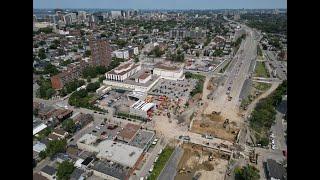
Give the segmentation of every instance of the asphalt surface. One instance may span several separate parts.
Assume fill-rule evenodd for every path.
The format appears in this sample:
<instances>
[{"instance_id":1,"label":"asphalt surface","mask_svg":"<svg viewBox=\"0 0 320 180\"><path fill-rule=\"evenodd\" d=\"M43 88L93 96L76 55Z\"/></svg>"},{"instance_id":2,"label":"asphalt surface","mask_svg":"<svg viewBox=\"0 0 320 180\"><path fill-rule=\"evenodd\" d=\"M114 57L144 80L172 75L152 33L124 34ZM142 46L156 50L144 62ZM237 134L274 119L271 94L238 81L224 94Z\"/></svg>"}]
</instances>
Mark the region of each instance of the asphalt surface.
<instances>
[{"instance_id":1,"label":"asphalt surface","mask_svg":"<svg viewBox=\"0 0 320 180\"><path fill-rule=\"evenodd\" d=\"M276 72L277 77L278 77L282 80L286 80L287 78L287 69L284 62L280 61L278 61L273 52L269 51L263 51L263 52L269 61L270 66L277 71Z\"/></svg>"},{"instance_id":2,"label":"asphalt surface","mask_svg":"<svg viewBox=\"0 0 320 180\"><path fill-rule=\"evenodd\" d=\"M135 180L139 180L141 176L142 177L147 177L145 176L149 175L149 171L154 162L155 158L157 157L160 150L160 149L164 149L165 145L166 145L162 137L158 141L158 142L153 148L151 151L146 153L146 159L142 167L139 171L136 172L136 175L131 177L130 179Z\"/></svg>"},{"instance_id":3,"label":"asphalt surface","mask_svg":"<svg viewBox=\"0 0 320 180\"><path fill-rule=\"evenodd\" d=\"M246 79L244 83L241 91L239 97L242 101L244 99L249 95L250 91L250 90L252 83L251 79Z\"/></svg>"},{"instance_id":4,"label":"asphalt surface","mask_svg":"<svg viewBox=\"0 0 320 180\"><path fill-rule=\"evenodd\" d=\"M271 127L271 130L275 136L274 141L275 139L275 149L282 150L286 150L287 148L287 146L285 140L284 134L284 129L282 121L283 114L278 111L277 111L275 124Z\"/></svg>"},{"instance_id":5,"label":"asphalt surface","mask_svg":"<svg viewBox=\"0 0 320 180\"><path fill-rule=\"evenodd\" d=\"M179 147L176 147L176 148L170 157L170 158L166 164L164 168L160 174L157 180L174 180L174 178L176 175L176 170L181 157L182 157L183 153L183 149Z\"/></svg>"}]
</instances>

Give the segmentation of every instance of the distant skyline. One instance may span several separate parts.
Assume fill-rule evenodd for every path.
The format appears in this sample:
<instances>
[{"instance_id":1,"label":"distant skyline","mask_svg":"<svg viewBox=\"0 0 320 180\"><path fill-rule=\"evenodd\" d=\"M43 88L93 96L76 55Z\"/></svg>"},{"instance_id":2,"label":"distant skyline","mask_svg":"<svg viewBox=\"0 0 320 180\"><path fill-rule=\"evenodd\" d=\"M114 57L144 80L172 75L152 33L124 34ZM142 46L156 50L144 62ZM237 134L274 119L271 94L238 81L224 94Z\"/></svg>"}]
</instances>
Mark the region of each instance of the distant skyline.
<instances>
[{"instance_id":1,"label":"distant skyline","mask_svg":"<svg viewBox=\"0 0 320 180\"><path fill-rule=\"evenodd\" d=\"M287 0L33 0L33 7L41 9L50 8L89 8L112 9L243 9L262 9L287 8Z\"/></svg>"}]
</instances>

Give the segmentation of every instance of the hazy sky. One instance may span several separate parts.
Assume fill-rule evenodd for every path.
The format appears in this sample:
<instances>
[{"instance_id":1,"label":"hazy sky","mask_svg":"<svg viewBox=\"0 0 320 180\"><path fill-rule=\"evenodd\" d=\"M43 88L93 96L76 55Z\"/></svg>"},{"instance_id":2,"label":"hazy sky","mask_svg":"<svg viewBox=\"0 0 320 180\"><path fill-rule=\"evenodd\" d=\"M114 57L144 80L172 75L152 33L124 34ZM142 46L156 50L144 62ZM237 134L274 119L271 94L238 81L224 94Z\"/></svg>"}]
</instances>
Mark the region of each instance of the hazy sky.
<instances>
[{"instance_id":1,"label":"hazy sky","mask_svg":"<svg viewBox=\"0 0 320 180\"><path fill-rule=\"evenodd\" d=\"M133 9L234 9L245 8L249 9L260 8L287 8L287 0L33 0L33 7L36 8L91 8L120 9L124 8Z\"/></svg>"}]
</instances>

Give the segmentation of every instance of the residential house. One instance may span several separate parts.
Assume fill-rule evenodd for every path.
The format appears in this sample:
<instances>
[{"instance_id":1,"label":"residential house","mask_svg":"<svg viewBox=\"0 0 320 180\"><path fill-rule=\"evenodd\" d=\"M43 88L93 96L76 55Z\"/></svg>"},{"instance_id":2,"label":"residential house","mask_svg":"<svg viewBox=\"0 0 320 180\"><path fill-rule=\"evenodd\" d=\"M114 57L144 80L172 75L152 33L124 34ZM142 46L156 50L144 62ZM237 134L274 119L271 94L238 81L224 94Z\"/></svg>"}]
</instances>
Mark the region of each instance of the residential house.
<instances>
[{"instance_id":1,"label":"residential house","mask_svg":"<svg viewBox=\"0 0 320 180\"><path fill-rule=\"evenodd\" d=\"M56 178L56 169L54 167L46 165L45 167L41 169L40 174L41 175L45 177L49 180L55 180Z\"/></svg>"}]
</instances>

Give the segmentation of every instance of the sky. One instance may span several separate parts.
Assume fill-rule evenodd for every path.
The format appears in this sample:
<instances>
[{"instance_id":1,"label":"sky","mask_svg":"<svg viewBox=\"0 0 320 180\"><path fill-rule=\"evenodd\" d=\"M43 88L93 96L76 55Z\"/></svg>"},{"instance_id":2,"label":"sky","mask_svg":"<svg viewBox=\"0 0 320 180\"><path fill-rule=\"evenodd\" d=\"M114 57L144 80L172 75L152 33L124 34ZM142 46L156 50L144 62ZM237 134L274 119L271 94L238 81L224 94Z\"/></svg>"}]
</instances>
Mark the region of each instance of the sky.
<instances>
[{"instance_id":1,"label":"sky","mask_svg":"<svg viewBox=\"0 0 320 180\"><path fill-rule=\"evenodd\" d=\"M33 7L36 8L90 8L113 9L243 9L241 8L250 9L257 9L261 8L266 9L283 8L287 8L287 0L33 0Z\"/></svg>"}]
</instances>

